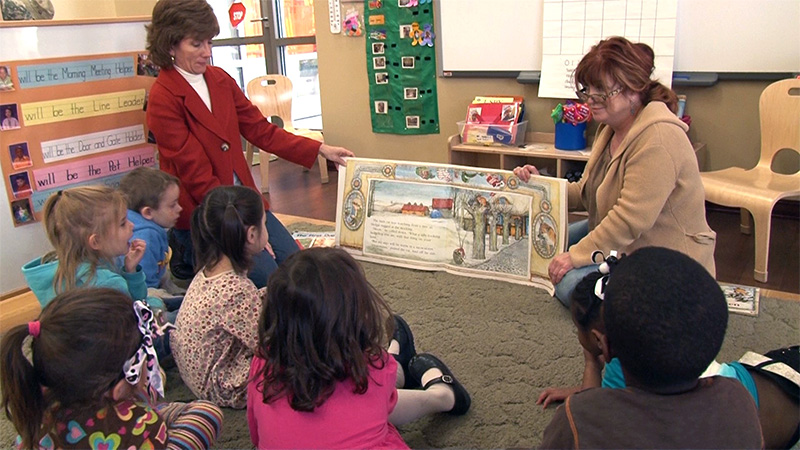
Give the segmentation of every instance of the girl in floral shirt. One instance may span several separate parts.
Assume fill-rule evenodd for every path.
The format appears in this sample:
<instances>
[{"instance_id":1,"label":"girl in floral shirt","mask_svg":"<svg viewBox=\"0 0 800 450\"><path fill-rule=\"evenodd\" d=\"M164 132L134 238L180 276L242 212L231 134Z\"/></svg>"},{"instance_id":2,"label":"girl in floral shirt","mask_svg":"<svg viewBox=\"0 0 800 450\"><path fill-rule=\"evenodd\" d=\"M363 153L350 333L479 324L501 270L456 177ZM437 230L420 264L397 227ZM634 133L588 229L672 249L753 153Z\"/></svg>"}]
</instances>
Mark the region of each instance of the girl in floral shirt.
<instances>
[{"instance_id":1,"label":"girl in floral shirt","mask_svg":"<svg viewBox=\"0 0 800 450\"><path fill-rule=\"evenodd\" d=\"M210 191L192 214L191 232L197 267L201 267L188 288L176 320L177 329L171 336L172 351L183 380L196 396L226 407L242 408L246 406L247 383L250 364L257 346L258 332L258 321L264 290L259 290L247 276L253 257L266 248L270 251L263 203L258 191L242 186L221 186Z\"/></svg>"}]
</instances>

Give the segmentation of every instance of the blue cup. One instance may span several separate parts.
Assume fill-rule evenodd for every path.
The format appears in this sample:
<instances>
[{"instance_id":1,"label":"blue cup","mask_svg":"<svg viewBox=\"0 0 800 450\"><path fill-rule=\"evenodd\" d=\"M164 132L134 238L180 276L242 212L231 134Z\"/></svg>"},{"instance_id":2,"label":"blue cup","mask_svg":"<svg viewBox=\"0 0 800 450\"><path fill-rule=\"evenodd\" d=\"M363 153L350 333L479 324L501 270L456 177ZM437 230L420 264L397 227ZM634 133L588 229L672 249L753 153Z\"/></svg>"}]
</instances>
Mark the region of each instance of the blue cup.
<instances>
[{"instance_id":1,"label":"blue cup","mask_svg":"<svg viewBox=\"0 0 800 450\"><path fill-rule=\"evenodd\" d=\"M587 141L586 138L586 132L587 122L584 122L574 125L568 122L560 122L555 124L555 148L562 150L582 150L586 148Z\"/></svg>"}]
</instances>

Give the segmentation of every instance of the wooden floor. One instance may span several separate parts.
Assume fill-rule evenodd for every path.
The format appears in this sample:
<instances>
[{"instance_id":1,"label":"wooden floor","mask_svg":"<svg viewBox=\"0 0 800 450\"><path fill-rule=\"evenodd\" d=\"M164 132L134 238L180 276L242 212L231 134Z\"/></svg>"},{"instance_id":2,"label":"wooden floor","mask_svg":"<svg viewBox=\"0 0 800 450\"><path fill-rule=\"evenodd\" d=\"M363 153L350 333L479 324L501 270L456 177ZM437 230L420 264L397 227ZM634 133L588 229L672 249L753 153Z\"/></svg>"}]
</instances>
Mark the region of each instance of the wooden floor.
<instances>
[{"instance_id":1,"label":"wooden floor","mask_svg":"<svg viewBox=\"0 0 800 450\"><path fill-rule=\"evenodd\" d=\"M754 240L752 236L740 234L738 210L710 207L707 212L708 224L718 233L715 257L718 281L759 287L773 291L794 294L787 297L794 298L800 293L800 214L794 202L779 208L784 213L773 216L768 274L769 283L759 283L753 279L754 255ZM336 212L337 184L337 172L330 169L330 183L321 185L317 166L309 171L283 160L270 162L270 192L268 196L273 212L334 222ZM253 171L256 182L260 183L259 171L256 166Z\"/></svg>"}]
</instances>

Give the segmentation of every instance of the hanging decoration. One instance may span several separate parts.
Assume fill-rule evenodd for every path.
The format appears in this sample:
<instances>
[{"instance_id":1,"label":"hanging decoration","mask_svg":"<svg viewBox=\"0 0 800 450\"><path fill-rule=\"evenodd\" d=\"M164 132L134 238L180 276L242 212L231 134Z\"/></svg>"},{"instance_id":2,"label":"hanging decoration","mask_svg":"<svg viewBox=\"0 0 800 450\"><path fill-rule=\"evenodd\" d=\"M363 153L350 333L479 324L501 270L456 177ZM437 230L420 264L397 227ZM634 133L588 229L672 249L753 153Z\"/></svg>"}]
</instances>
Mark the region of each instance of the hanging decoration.
<instances>
[{"instance_id":1,"label":"hanging decoration","mask_svg":"<svg viewBox=\"0 0 800 450\"><path fill-rule=\"evenodd\" d=\"M362 24L360 18L359 12L355 8L347 11L344 22L344 31L345 35L352 37L357 37L363 34Z\"/></svg>"}]
</instances>

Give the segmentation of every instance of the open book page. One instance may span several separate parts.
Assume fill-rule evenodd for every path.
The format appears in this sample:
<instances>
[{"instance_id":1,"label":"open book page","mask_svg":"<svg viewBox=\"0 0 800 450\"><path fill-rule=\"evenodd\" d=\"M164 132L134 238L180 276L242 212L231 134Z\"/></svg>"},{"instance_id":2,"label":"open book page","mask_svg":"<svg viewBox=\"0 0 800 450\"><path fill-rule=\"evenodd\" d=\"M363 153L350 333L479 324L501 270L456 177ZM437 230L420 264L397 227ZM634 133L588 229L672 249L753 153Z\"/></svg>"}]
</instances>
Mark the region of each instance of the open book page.
<instances>
[{"instance_id":1,"label":"open book page","mask_svg":"<svg viewBox=\"0 0 800 450\"><path fill-rule=\"evenodd\" d=\"M335 232L331 231L297 231L291 234L296 242L304 249L315 247L333 247L335 244Z\"/></svg>"},{"instance_id":2,"label":"open book page","mask_svg":"<svg viewBox=\"0 0 800 450\"><path fill-rule=\"evenodd\" d=\"M758 316L759 306L760 289L756 287L723 283L719 283L721 288L725 295L729 311L733 313L754 316Z\"/></svg>"},{"instance_id":3,"label":"open book page","mask_svg":"<svg viewBox=\"0 0 800 450\"><path fill-rule=\"evenodd\" d=\"M553 287L548 278L547 267L554 256L565 249L567 218L566 180L546 177L533 177L529 183L522 183L512 172L452 165L355 158L350 158L344 171L339 171L339 183L336 230L337 243L361 259L423 270L444 270L461 275L493 279L538 286L552 293Z\"/></svg>"}]
</instances>

